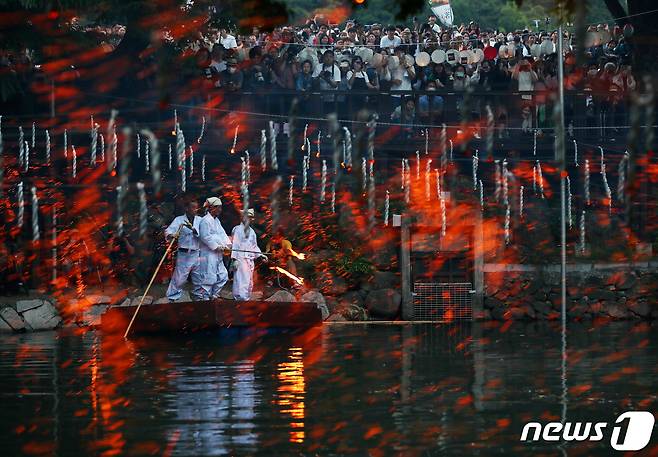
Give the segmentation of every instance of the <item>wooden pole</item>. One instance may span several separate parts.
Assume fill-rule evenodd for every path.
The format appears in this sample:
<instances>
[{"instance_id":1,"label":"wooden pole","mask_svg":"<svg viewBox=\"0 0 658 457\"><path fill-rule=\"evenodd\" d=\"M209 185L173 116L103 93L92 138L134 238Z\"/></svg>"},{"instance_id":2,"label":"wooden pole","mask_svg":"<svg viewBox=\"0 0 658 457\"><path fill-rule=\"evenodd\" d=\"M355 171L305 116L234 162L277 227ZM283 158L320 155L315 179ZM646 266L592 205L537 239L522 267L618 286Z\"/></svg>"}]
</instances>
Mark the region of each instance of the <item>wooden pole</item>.
<instances>
[{"instance_id":1,"label":"wooden pole","mask_svg":"<svg viewBox=\"0 0 658 457\"><path fill-rule=\"evenodd\" d=\"M178 239L180 231L183 226L182 223L178 229L168 246L155 271L136 309L126 330L124 334L124 338L127 338L132 325L140 309L143 302L155 279L165 259L169 253L175 241Z\"/></svg>"}]
</instances>

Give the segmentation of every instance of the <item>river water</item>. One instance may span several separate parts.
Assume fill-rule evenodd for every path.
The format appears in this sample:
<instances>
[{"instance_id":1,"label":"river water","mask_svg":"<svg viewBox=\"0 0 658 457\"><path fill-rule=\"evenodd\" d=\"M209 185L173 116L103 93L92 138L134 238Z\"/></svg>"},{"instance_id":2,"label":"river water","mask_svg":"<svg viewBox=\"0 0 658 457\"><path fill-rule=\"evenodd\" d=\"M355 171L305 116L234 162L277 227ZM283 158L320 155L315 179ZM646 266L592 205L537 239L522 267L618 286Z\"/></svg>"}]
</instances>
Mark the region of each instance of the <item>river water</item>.
<instances>
[{"instance_id":1,"label":"river water","mask_svg":"<svg viewBox=\"0 0 658 457\"><path fill-rule=\"evenodd\" d=\"M575 421L612 422L625 410L658 410L658 325L634 322L582 324L570 323L564 351L559 324L539 323L475 323L444 325L328 325L299 334L239 332L181 338L141 337L126 341L94 331L62 331L0 336L0 382L2 397L0 412L0 447L4 456L29 455L79 456L84 455L419 455L610 455L609 437L599 442L565 443L527 443L519 441L524 422ZM645 455L658 454L658 433L655 429Z\"/></svg>"}]
</instances>

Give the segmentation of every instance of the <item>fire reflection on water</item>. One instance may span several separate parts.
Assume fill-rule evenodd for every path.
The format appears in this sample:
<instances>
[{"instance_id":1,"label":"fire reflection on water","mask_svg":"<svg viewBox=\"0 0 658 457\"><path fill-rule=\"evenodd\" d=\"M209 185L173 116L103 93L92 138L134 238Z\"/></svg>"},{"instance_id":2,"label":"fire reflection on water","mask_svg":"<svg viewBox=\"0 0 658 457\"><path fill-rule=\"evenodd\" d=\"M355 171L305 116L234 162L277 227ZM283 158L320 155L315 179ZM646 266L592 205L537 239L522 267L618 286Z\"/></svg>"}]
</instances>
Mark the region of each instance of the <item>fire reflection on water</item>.
<instances>
[{"instance_id":1,"label":"fire reflection on water","mask_svg":"<svg viewBox=\"0 0 658 457\"><path fill-rule=\"evenodd\" d=\"M303 443L305 436L304 428L305 408L305 387L303 353L301 348L297 347L293 347L289 349L287 361L279 363L277 367L277 376L279 384L277 391L277 404L282 407L281 414L290 416L290 432L289 441L292 443Z\"/></svg>"}]
</instances>

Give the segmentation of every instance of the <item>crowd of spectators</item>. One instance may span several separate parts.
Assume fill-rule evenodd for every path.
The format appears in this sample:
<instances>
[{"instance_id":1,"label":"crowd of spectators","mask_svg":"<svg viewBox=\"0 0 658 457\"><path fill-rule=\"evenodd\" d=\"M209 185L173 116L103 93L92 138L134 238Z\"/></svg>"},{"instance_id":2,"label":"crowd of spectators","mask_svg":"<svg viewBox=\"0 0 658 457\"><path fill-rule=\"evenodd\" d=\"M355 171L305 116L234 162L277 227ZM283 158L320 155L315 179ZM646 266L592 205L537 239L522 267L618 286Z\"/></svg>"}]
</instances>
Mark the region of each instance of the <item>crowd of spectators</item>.
<instances>
[{"instance_id":1,"label":"crowd of spectators","mask_svg":"<svg viewBox=\"0 0 658 457\"><path fill-rule=\"evenodd\" d=\"M228 29L212 30L200 36L190 47L208 85L224 91L236 110L245 99L238 94L257 94L261 103L263 93L268 96L270 112L282 114L288 109L292 92L304 100L302 114L323 116L330 112L338 112L340 119L357 117L362 108L373 108L382 118L403 123L435 123L488 115L488 104L498 122L507 123L513 111L522 131L529 131L551 125L551 97L557 87L557 32L553 30L520 30L506 33L481 28L474 22L448 28L441 25L433 14L424 22L414 21L410 26L373 24L365 26L349 19L344 24L330 24L320 15L299 26L281 27L266 35L255 26L249 35L232 34ZM568 31L564 33L566 90L589 91L590 95L582 99L585 112L599 123L618 126L624 113L621 101L636 85L630 71L630 47L627 39L630 31L602 24L589 27L585 41L586 64L576 65L575 51L576 41ZM463 106L466 92L476 94L467 106Z\"/></svg>"}]
</instances>

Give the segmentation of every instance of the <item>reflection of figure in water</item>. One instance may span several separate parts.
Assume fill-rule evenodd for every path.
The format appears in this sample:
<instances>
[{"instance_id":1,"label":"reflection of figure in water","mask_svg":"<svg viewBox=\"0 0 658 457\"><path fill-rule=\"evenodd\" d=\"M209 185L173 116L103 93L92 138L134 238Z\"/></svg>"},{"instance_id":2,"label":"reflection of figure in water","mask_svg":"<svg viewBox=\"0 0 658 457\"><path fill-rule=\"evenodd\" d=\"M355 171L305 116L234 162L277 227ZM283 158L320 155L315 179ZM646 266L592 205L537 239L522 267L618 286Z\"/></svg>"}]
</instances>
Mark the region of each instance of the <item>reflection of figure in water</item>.
<instances>
[{"instance_id":1,"label":"reflection of figure in water","mask_svg":"<svg viewBox=\"0 0 658 457\"><path fill-rule=\"evenodd\" d=\"M175 393L170 397L174 403L166 406L175 416L177 420L175 427L180 433L178 445L182 453L189 453L193 450L197 455L220 455L256 452L257 436L254 430L255 409L258 392L255 386L254 364L250 361L242 361L232 365L187 367L173 376L171 390Z\"/></svg>"}]
</instances>

